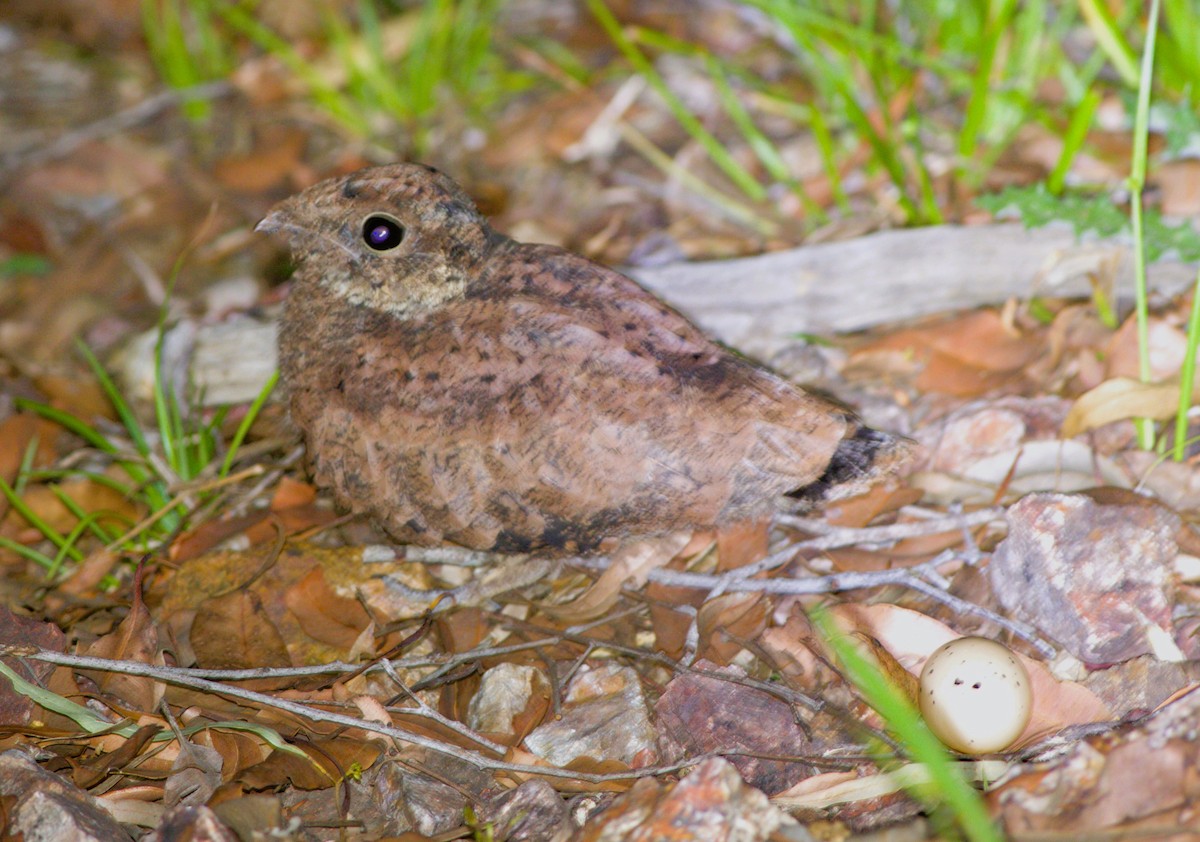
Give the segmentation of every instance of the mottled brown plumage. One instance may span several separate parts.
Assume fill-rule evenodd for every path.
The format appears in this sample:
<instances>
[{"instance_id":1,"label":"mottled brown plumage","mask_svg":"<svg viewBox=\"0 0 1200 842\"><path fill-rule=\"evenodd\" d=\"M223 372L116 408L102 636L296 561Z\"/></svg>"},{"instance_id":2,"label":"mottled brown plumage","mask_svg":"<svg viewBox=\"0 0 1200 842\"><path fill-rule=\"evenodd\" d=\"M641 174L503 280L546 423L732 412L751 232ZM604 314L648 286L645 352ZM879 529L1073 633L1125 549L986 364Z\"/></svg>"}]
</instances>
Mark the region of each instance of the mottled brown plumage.
<instances>
[{"instance_id":1,"label":"mottled brown plumage","mask_svg":"<svg viewBox=\"0 0 1200 842\"><path fill-rule=\"evenodd\" d=\"M332 489L341 505L370 515L398 541L427 545L449 542L476 549L589 551L603 540L714 526L764 516L782 493L832 498L861 489L905 456L907 443L860 426L851 415L712 343L690 322L625 276L556 247L518 243L493 231L464 192L447 177L428 167L398 163L323 182L278 205L258 228L287 234L299 265L280 329L280 360L293 418L304 433L316 483Z\"/></svg>"}]
</instances>

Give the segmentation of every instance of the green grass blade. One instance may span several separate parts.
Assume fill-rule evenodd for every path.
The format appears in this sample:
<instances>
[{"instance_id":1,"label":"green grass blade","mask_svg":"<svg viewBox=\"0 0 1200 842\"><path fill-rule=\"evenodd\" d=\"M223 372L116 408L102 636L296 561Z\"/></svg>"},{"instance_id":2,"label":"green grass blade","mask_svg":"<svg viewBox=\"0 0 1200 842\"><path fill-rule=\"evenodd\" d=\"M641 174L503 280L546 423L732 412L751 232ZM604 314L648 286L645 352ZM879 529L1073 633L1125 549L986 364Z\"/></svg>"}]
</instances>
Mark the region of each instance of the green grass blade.
<instances>
[{"instance_id":1,"label":"green grass blade","mask_svg":"<svg viewBox=\"0 0 1200 842\"><path fill-rule=\"evenodd\" d=\"M946 57L940 50L922 49L895 35L890 31L879 32L871 30L864 21L855 20L843 11L828 13L791 0L744 0L745 4L758 9L782 27L809 33L813 43L825 44L849 57L875 57L886 60L886 64L875 66L902 67L927 71L946 81L956 89L965 89L971 84L972 76L955 61ZM960 4L958 8L969 8L973 6Z\"/></svg>"},{"instance_id":2,"label":"green grass blade","mask_svg":"<svg viewBox=\"0 0 1200 842\"><path fill-rule=\"evenodd\" d=\"M378 107L402 122L408 122L416 117L402 90L400 76L391 68L384 51L382 30L373 0L359 0L359 22L366 54L359 71L364 88L370 92ZM343 42L343 51L348 51L350 31L343 23L332 28L340 35L333 43ZM350 62L348 54L344 61Z\"/></svg>"},{"instance_id":3,"label":"green grass blade","mask_svg":"<svg viewBox=\"0 0 1200 842\"><path fill-rule=\"evenodd\" d=\"M1135 307L1139 353L1139 377L1142 382L1149 382L1152 376L1148 342L1148 296L1146 272L1146 243L1142 196L1146 177L1148 152L1149 116L1160 0L1151 0L1140 74L1138 78L1138 92L1134 131L1130 183L1131 199L1130 204L1134 243ZM1154 429L1151 419L1134 419L1140 448L1148 450L1154 447Z\"/></svg>"},{"instance_id":4,"label":"green grass blade","mask_svg":"<svg viewBox=\"0 0 1200 842\"><path fill-rule=\"evenodd\" d=\"M241 421L229 446L228 451L220 469L218 476L222 478L228 475L240 447L254 422L277 384L279 377L279 372L274 371L249 408L246 415Z\"/></svg>"},{"instance_id":5,"label":"green grass blade","mask_svg":"<svg viewBox=\"0 0 1200 842\"><path fill-rule=\"evenodd\" d=\"M1049 192L1056 195L1061 193L1065 185L1066 176L1074 160L1085 142L1095 114L1102 100L1100 92L1094 89L1089 89L1077 104L1072 113L1070 121L1063 138L1063 148L1054 168L1047 178L1046 185Z\"/></svg>"},{"instance_id":6,"label":"green grass blade","mask_svg":"<svg viewBox=\"0 0 1200 842\"><path fill-rule=\"evenodd\" d=\"M238 6L225 4L218 9L218 13L226 23L247 37L264 50L277 58L302 81L308 86L314 101L349 129L363 135L368 133L369 125L341 92L325 80L314 66L304 59L296 49L284 39L254 18L249 12Z\"/></svg>"},{"instance_id":7,"label":"green grass blade","mask_svg":"<svg viewBox=\"0 0 1200 842\"><path fill-rule=\"evenodd\" d=\"M88 708L30 682L21 677L6 664L0 661L0 674L10 681L15 692L29 698L44 709L57 713L71 720L88 734L113 733L130 738L137 730L136 724L130 723L114 728L113 723L105 720L94 713Z\"/></svg>"},{"instance_id":8,"label":"green grass blade","mask_svg":"<svg viewBox=\"0 0 1200 842\"><path fill-rule=\"evenodd\" d=\"M128 434L136 452L149 462L152 452L140 423L111 378L89 348L80 341L77 346L83 355L105 394L111 402ZM151 508L156 510L166 505L170 499L166 482L150 468L122 460L120 464L141 487Z\"/></svg>"},{"instance_id":9,"label":"green grass blade","mask_svg":"<svg viewBox=\"0 0 1200 842\"><path fill-rule=\"evenodd\" d=\"M36 456L39 445L39 438L35 436L30 439L23 452L14 483L14 491L18 496L23 494L32 470L33 462Z\"/></svg>"},{"instance_id":10,"label":"green grass blade","mask_svg":"<svg viewBox=\"0 0 1200 842\"><path fill-rule=\"evenodd\" d=\"M766 190L754 177L737 162L720 141L703 127L700 122L674 93L649 61L626 35L622 27L602 0L587 0L588 8L617 47L634 68L663 99L676 119L690 136L703 148L709 157L734 183L739 189L754 201L763 201L766 197Z\"/></svg>"},{"instance_id":11,"label":"green grass blade","mask_svg":"<svg viewBox=\"0 0 1200 842\"><path fill-rule=\"evenodd\" d=\"M75 469L34 469L27 472L26 479L32 481L61 480L75 478L82 478L106 487L127 498L132 498L137 490L132 487L100 472Z\"/></svg>"},{"instance_id":12,"label":"green grass blade","mask_svg":"<svg viewBox=\"0 0 1200 842\"><path fill-rule=\"evenodd\" d=\"M941 214L935 203L923 200L924 208L919 208L909 194L909 183L904 163L897 150L897 135L885 105L887 98L882 92L882 81L877 78L870 79L880 103L879 116L884 123L884 130L879 130L859 99L858 86L850 65L836 64L823 53L825 45L817 42L815 33L801 26L796 16L779 18L798 48L815 69L815 81L823 82L828 89L828 96L840 104L844 117L852 126L860 139L867 143L875 160L885 171L897 190L897 201L910 222L941 222ZM915 158L915 166L921 171L926 170L918 154ZM918 174L918 182L927 183L928 173ZM779 4L773 4L777 12Z\"/></svg>"},{"instance_id":13,"label":"green grass blade","mask_svg":"<svg viewBox=\"0 0 1200 842\"><path fill-rule=\"evenodd\" d=\"M824 114L817 105L813 104L809 109L810 118L809 123L812 130L835 203L843 213L847 213L852 209L842 182L841 172L837 163L835 142Z\"/></svg>"},{"instance_id":14,"label":"green grass blade","mask_svg":"<svg viewBox=\"0 0 1200 842\"><path fill-rule=\"evenodd\" d=\"M1187 347L1180 375L1180 392L1175 423L1173 458L1178 462L1182 462L1185 456L1186 441L1188 429L1187 418L1192 402L1194 388L1197 350L1200 346L1200 272L1198 272L1196 283L1193 290L1193 301L1188 321L1187 336Z\"/></svg>"},{"instance_id":15,"label":"green grass blade","mask_svg":"<svg viewBox=\"0 0 1200 842\"><path fill-rule=\"evenodd\" d=\"M1139 84L1138 64L1134 52L1122 34L1119 25L1103 0L1079 0L1080 9L1100 48L1126 84L1132 87ZM1148 40L1153 37L1148 31ZM1158 13L1154 13L1155 21Z\"/></svg>"},{"instance_id":16,"label":"green grass blade","mask_svg":"<svg viewBox=\"0 0 1200 842\"><path fill-rule=\"evenodd\" d=\"M99 519L104 518L120 522L128 526L133 526L131 521L110 511L87 512L68 494L61 487L51 484L50 489L55 496L87 530L91 531L101 542L107 545L117 537L99 525ZM72 541L74 531L66 536L68 541ZM79 528L78 524L75 529Z\"/></svg>"},{"instance_id":17,"label":"green grass blade","mask_svg":"<svg viewBox=\"0 0 1200 842\"><path fill-rule=\"evenodd\" d=\"M36 401L18 397L14 403L18 409L31 411L49 420L53 421L79 437L92 446L106 453L115 454L119 449L92 426L67 412Z\"/></svg>"},{"instance_id":18,"label":"green grass blade","mask_svg":"<svg viewBox=\"0 0 1200 842\"><path fill-rule=\"evenodd\" d=\"M256 735L273 748L311 762L312 758L296 746L289 743L275 730L257 723L236 721L225 721L221 722L211 722L188 726L183 729L183 733L190 735L205 730L219 730L248 732ZM321 773L326 773L322 768Z\"/></svg>"},{"instance_id":19,"label":"green grass blade","mask_svg":"<svg viewBox=\"0 0 1200 842\"><path fill-rule=\"evenodd\" d=\"M728 78L718 62L709 57L707 62L708 70L724 109L770 176L778 182L787 186L800 201L809 215L817 219L822 219L826 216L820 206L809 197L803 187L791 174L777 147L758 127L733 89Z\"/></svg>"},{"instance_id":20,"label":"green grass blade","mask_svg":"<svg viewBox=\"0 0 1200 842\"><path fill-rule=\"evenodd\" d=\"M104 368L88 346L80 340L76 340L76 347L84 357L93 374L100 384L103 391L115 409L137 452L143 456L149 456L150 448L140 425L131 409Z\"/></svg>"},{"instance_id":21,"label":"green grass blade","mask_svg":"<svg viewBox=\"0 0 1200 842\"><path fill-rule=\"evenodd\" d=\"M177 476L181 476L181 455L178 449L183 439L182 422L177 400L173 389L165 379L162 364L163 327L160 322L159 330L154 352L154 367L153 400L160 441L166 463Z\"/></svg>"},{"instance_id":22,"label":"green grass blade","mask_svg":"<svg viewBox=\"0 0 1200 842\"><path fill-rule=\"evenodd\" d=\"M55 560L36 550L4 536L0 536L0 547L8 550L21 557L28 559L48 571L54 568Z\"/></svg>"},{"instance_id":23,"label":"green grass blade","mask_svg":"<svg viewBox=\"0 0 1200 842\"><path fill-rule=\"evenodd\" d=\"M974 158L993 97L995 63L1001 39L1009 28L1016 8L1015 0L990 0L987 4L987 23L976 46L977 62L970 94L958 143L958 154L961 167Z\"/></svg>"},{"instance_id":24,"label":"green grass blade","mask_svg":"<svg viewBox=\"0 0 1200 842\"><path fill-rule=\"evenodd\" d=\"M12 509L25 519L47 539L56 545L60 549L66 549L72 558L77 561L82 559L82 555L79 551L69 544L66 538L60 534L47 522L31 509L6 481L0 476L0 494L7 498Z\"/></svg>"},{"instance_id":25,"label":"green grass blade","mask_svg":"<svg viewBox=\"0 0 1200 842\"><path fill-rule=\"evenodd\" d=\"M68 556L68 548L75 548L85 532L91 531L100 538L105 545L109 544L112 539L104 539L105 532L98 524L99 518L107 516L111 517L112 513L95 512L78 514L79 521L66 537L66 545L60 549L53 560L53 565L48 571L47 575L52 579L57 576ZM68 499L65 494L60 496L59 500ZM76 505L72 512L80 511Z\"/></svg>"}]
</instances>

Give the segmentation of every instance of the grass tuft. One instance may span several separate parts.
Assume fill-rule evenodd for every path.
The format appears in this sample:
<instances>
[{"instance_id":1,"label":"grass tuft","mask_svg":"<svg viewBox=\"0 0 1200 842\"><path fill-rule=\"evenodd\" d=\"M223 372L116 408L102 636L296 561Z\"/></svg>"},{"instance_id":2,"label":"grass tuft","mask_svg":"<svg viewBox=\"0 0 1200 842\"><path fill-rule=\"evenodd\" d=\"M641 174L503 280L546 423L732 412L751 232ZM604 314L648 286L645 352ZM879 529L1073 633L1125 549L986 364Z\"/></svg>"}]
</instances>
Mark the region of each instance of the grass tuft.
<instances>
[{"instance_id":1,"label":"grass tuft","mask_svg":"<svg viewBox=\"0 0 1200 842\"><path fill-rule=\"evenodd\" d=\"M62 535L25 505L13 487L0 480L0 490L12 507L58 549L54 559L32 550L21 553L54 573L65 560L80 561L83 555L76 545L87 534L114 550L144 552L158 547L189 525L190 514L210 499L213 492L182 491L201 479L222 480L229 475L244 439L277 382L275 375L266 383L240 423L228 446L224 445L221 429L228 410L226 406L206 416L197 406L185 406L162 371L161 329L156 351L153 427L144 426L92 351L82 343L77 346L121 422L121 432L104 432L92 423L44 403L18 398L17 406L56 423L77 436L96 451L102 462L121 471L129 482L121 482L93 468L43 471L22 470L19 482L45 481L60 501L78 522L68 535ZM138 528L111 513L87 513L72 499L62 483L72 479L85 479L107 485L154 514Z\"/></svg>"}]
</instances>

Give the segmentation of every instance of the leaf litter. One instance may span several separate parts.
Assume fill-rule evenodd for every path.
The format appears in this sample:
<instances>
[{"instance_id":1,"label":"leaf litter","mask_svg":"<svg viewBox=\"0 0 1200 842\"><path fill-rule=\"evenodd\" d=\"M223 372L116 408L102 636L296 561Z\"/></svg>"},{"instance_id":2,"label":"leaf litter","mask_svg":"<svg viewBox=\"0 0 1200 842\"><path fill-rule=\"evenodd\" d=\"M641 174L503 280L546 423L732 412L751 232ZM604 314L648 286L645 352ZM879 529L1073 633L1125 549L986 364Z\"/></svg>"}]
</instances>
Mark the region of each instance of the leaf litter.
<instances>
[{"instance_id":1,"label":"leaf litter","mask_svg":"<svg viewBox=\"0 0 1200 842\"><path fill-rule=\"evenodd\" d=\"M256 423L242 466L260 466L193 521L152 541L114 541L153 513L113 486L112 460L46 418L13 408L13 397L41 401L111 431L112 409L71 346L77 336L106 358L169 310L173 323L221 324L231 315L205 305L205 291L236 278L257 278L250 310L269 314L281 296L264 283L283 274L267 245L246 235L261 208L325 175L352 170L378 155L321 121L292 113L277 69L261 62L238 75L241 97L214 97L219 117L199 136L168 106L126 126L85 108L76 124L95 128L38 157L22 147L0 208L0 258L33 252L50 262L50 275L17 274L0 287L0 476L12 493L0 501L0 562L4 567L1 789L12 828L31 833L47 813L102 838L127 838L134 827L250 834L290 826L315 839L491 833L498 839L660 838L681 828L745 839L794 838L800 824L825 838L916 820L928 810L907 791L924 774L845 677L806 613L820 602L895 684L910 693L924 659L941 643L967 633L1002 639L1020 656L1035 684L1033 721L1015 745L997 757L958 761L1008 832L1174 832L1194 805L1196 539L1190 522L1200 505L1191 464L1163 464L1133 448L1132 416L1173 417L1188 297L1157 301L1150 335L1155 383L1137 384L1132 317L1111 326L1095 303L1039 297L836 339L828 354L836 389L892 407L925 449L924 461L892 487L809 518L785 514L741 532L661 542L626 558L480 568L467 552L438 558L387 546L366 525L339 518L303 479L286 423L271 406ZM757 228L635 153L642 136L687 170L696 155L659 103L640 94L621 108L618 91L569 86L511 108L484 149L447 141L436 162L460 174L514 235L562 243L613 262L736 255L793 245L804 229L765 202L751 207L774 224ZM42 565L62 553L33 522L77 539L81 558ZM840 220L843 234L879 225L866 213ZM832 203L824 173L811 172L810 193ZM1182 182L1167 197L1174 207L1190 207ZM111 8L91 16L96 25L121 20ZM168 153L169 138L188 138L183 156ZM173 275L172 263L188 241L190 256ZM37 807L34 792L54 793L52 806ZM97 37L78 19L80 44Z\"/></svg>"}]
</instances>

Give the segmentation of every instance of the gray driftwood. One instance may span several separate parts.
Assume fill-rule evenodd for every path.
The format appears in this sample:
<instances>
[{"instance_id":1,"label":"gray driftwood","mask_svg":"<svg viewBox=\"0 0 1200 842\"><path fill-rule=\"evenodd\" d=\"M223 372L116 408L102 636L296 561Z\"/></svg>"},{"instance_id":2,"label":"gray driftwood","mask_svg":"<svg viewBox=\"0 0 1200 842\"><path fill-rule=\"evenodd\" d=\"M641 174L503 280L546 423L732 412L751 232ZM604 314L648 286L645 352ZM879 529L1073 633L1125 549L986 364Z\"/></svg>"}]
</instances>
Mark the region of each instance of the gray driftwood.
<instances>
[{"instance_id":1,"label":"gray driftwood","mask_svg":"<svg viewBox=\"0 0 1200 842\"><path fill-rule=\"evenodd\" d=\"M1079 241L1067 225L1028 230L1015 223L974 226L941 226L880 232L852 240L809 246L747 258L699 263L681 263L630 272L636 279L678 307L717 338L758 358L769 360L800 333L826 334L845 333L936 313L967 309L1035 295L1070 297L1090 295L1092 280L1110 288L1114 282L1120 298L1132 296L1133 274L1129 246L1116 240ZM1195 281L1195 267L1166 259L1149 266L1150 288L1171 296Z\"/></svg>"}]
</instances>

